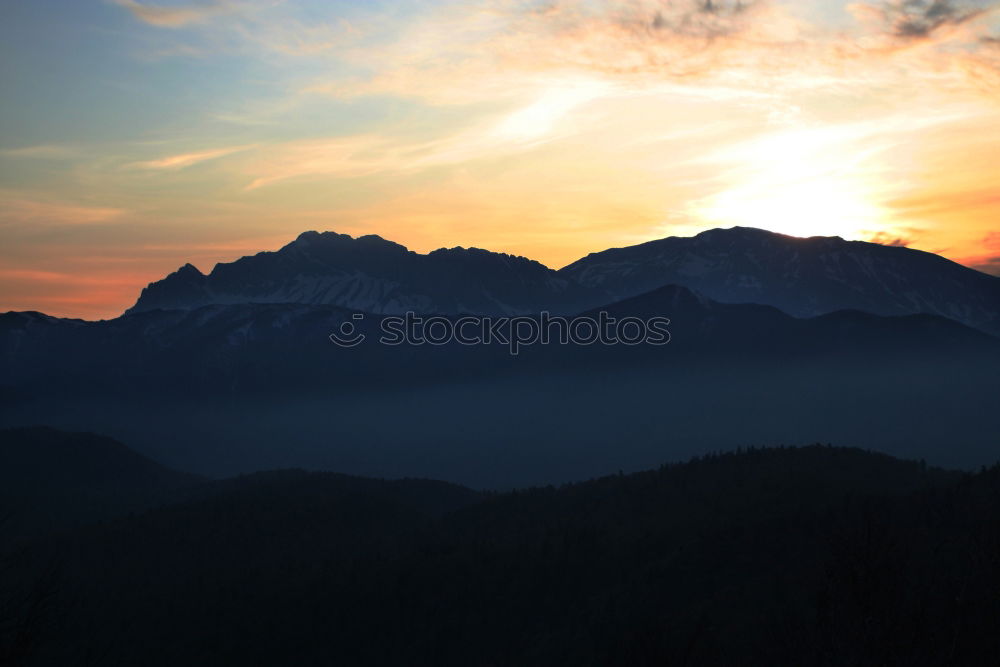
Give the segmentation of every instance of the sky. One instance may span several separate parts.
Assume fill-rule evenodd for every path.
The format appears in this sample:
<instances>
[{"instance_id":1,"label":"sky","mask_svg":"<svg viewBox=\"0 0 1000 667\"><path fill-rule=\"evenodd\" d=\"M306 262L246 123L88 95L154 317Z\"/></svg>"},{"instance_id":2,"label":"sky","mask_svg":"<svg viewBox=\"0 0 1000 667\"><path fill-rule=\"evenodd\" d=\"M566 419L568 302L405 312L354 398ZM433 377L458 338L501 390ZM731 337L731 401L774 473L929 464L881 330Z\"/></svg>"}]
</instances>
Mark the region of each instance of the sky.
<instances>
[{"instance_id":1,"label":"sky","mask_svg":"<svg viewBox=\"0 0 1000 667\"><path fill-rule=\"evenodd\" d=\"M588 253L716 227L752 226L797 236L832 235L928 250L987 272L1000 273L1000 2L945 0L577 0L352 1L338 0L0 0L0 310L30 310L87 319L112 318L134 303L142 287L190 261L207 273L216 263L280 247L307 230L379 235L421 252L460 245L521 254L558 268Z\"/></svg>"}]
</instances>

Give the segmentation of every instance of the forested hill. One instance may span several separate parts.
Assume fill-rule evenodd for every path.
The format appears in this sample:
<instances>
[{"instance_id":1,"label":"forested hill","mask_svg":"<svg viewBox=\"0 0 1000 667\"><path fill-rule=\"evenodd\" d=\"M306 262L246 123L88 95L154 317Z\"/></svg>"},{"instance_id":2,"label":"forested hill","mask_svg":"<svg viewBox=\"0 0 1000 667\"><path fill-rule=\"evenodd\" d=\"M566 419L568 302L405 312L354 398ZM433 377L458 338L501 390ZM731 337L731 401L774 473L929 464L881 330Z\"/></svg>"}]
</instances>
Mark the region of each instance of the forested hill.
<instances>
[{"instance_id":1,"label":"forested hill","mask_svg":"<svg viewBox=\"0 0 1000 667\"><path fill-rule=\"evenodd\" d=\"M85 432L68 432L46 427L0 429L0 518L7 538L40 535L160 505L179 499L199 486L203 480L198 476L169 469L138 453L112 438ZM5 535L0 534L0 546Z\"/></svg>"},{"instance_id":2,"label":"forested hill","mask_svg":"<svg viewBox=\"0 0 1000 667\"><path fill-rule=\"evenodd\" d=\"M32 664L78 664L89 655L103 655L102 664L381 665L600 665L690 664L901 665L976 664L1000 651L1000 567L1000 470L961 475L858 450L819 447L750 450L560 487L482 495L435 482L363 480L336 475L295 472L256 475L219 483L204 497L34 544L7 559L19 582L44 581L48 593L31 618Z\"/></svg>"}]
</instances>

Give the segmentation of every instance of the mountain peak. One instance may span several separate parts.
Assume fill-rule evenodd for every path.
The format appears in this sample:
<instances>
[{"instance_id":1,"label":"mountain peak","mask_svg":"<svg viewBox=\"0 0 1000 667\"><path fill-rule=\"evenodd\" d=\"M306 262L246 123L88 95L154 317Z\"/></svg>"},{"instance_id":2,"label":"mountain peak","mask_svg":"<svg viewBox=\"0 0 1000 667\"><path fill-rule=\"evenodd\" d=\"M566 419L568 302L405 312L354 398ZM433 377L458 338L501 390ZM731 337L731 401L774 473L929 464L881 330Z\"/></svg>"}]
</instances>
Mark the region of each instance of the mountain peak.
<instances>
[{"instance_id":1,"label":"mountain peak","mask_svg":"<svg viewBox=\"0 0 1000 667\"><path fill-rule=\"evenodd\" d=\"M208 277L190 263L187 263L161 280L149 284L142 291L135 305L126 311L126 314L157 309L185 309L189 303L203 298Z\"/></svg>"},{"instance_id":2,"label":"mountain peak","mask_svg":"<svg viewBox=\"0 0 1000 667\"><path fill-rule=\"evenodd\" d=\"M212 304L263 303L291 303L331 305L374 313L398 314L410 311L446 314L526 314L543 310L573 312L601 300L559 278L554 271L531 259L475 248L454 247L421 254L374 234L360 236L308 230L276 252L263 252L216 266L207 277L188 266L147 287L129 313L158 309L190 309Z\"/></svg>"},{"instance_id":3,"label":"mountain peak","mask_svg":"<svg viewBox=\"0 0 1000 667\"><path fill-rule=\"evenodd\" d=\"M347 251L363 249L380 249L398 253L410 252L406 247L375 234L364 235L356 237L331 231L320 232L312 230L301 233L293 242L282 248L279 252L295 250L306 252L314 252Z\"/></svg>"},{"instance_id":4,"label":"mountain peak","mask_svg":"<svg viewBox=\"0 0 1000 667\"><path fill-rule=\"evenodd\" d=\"M788 237L788 235L782 234L761 228L745 226L733 226L728 228L714 228L703 231L695 235L695 238L702 237L740 236L744 237L761 236L779 236Z\"/></svg>"},{"instance_id":5,"label":"mountain peak","mask_svg":"<svg viewBox=\"0 0 1000 667\"><path fill-rule=\"evenodd\" d=\"M334 232L325 232L321 233L314 230L308 230L299 234L296 238L290 245L307 245L321 238L322 234L329 234Z\"/></svg>"},{"instance_id":6,"label":"mountain peak","mask_svg":"<svg viewBox=\"0 0 1000 667\"><path fill-rule=\"evenodd\" d=\"M759 240L764 241L790 242L815 241L825 240L832 242L846 242L843 237L835 235L823 235L801 236L782 233L755 227L741 226L735 226L727 228L714 228L697 233L693 238L705 241L718 241L722 240L741 241ZM670 237L674 238L686 238L684 237Z\"/></svg>"},{"instance_id":7,"label":"mountain peak","mask_svg":"<svg viewBox=\"0 0 1000 667\"><path fill-rule=\"evenodd\" d=\"M635 296L669 283L684 285L720 303L754 303L771 305L797 317L810 317L838 310L853 309L883 315L936 314L994 334L1000 333L1000 279L970 269L931 253L832 236L795 237L750 227L706 230L693 237L670 237L634 246L592 254L560 270L559 275L587 287L603 289L619 300Z\"/></svg>"},{"instance_id":8,"label":"mountain peak","mask_svg":"<svg viewBox=\"0 0 1000 667\"><path fill-rule=\"evenodd\" d=\"M205 276L197 267L190 263L186 263L173 274L180 277L196 277L200 278Z\"/></svg>"}]
</instances>

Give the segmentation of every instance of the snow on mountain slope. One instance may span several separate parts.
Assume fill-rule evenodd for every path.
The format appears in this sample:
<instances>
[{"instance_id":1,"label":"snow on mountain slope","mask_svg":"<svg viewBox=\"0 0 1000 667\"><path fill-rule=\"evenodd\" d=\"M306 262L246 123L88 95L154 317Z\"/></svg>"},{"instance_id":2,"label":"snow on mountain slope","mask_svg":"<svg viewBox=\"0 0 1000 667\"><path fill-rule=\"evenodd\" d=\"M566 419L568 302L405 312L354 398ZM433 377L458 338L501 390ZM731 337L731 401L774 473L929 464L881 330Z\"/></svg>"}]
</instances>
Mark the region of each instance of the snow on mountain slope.
<instances>
[{"instance_id":1,"label":"snow on mountain slope","mask_svg":"<svg viewBox=\"0 0 1000 667\"><path fill-rule=\"evenodd\" d=\"M693 237L671 237L635 246L594 253L556 272L527 258L460 246L421 254L376 236L353 237L329 232L306 232L277 252L265 252L217 265L207 276L189 264L145 289L129 313L243 303L292 303L333 306L379 314L420 313L492 315L530 314L545 310L555 313L574 313L673 284L686 287L722 303L763 303L803 318L848 309L883 315L936 314L1000 336L1000 278L978 272L931 253L833 237L796 238L756 229L737 228L709 230Z\"/></svg>"},{"instance_id":2,"label":"snow on mountain slope","mask_svg":"<svg viewBox=\"0 0 1000 667\"><path fill-rule=\"evenodd\" d=\"M299 303L332 305L375 313L433 312L447 314L514 314L536 312L543 309L572 311L590 304L586 291L539 263L525 258L472 248L441 249L423 255L376 236L351 237L330 232L306 232L277 252L264 252L226 264L219 264L206 276L189 264L146 288L129 313L161 309L188 309L210 304L265 303Z\"/></svg>"},{"instance_id":3,"label":"snow on mountain slope","mask_svg":"<svg viewBox=\"0 0 1000 667\"><path fill-rule=\"evenodd\" d=\"M559 275L591 289L603 289L619 300L668 284L684 285L717 301L732 303L757 303L771 305L795 316L808 317L845 309L856 309L880 315L937 314L996 335L1000 333L1000 279L968 268L931 253L833 237L796 238L756 229L736 227L706 231L693 237L671 237L631 247L612 249L589 255L560 270Z\"/></svg>"}]
</instances>

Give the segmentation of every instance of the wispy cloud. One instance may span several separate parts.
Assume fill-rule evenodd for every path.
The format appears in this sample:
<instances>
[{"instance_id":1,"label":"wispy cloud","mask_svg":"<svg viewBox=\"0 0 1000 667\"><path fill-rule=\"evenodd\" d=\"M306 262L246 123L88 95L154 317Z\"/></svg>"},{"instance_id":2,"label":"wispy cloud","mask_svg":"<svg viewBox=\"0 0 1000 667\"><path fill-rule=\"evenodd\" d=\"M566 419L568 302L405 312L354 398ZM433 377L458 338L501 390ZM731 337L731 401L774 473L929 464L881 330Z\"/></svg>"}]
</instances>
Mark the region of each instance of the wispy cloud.
<instances>
[{"instance_id":1,"label":"wispy cloud","mask_svg":"<svg viewBox=\"0 0 1000 667\"><path fill-rule=\"evenodd\" d=\"M64 202L42 201L26 198L16 193L0 193L0 224L28 223L37 224L88 225L116 222L127 212L123 209L105 206L84 205Z\"/></svg>"},{"instance_id":2,"label":"wispy cloud","mask_svg":"<svg viewBox=\"0 0 1000 667\"><path fill-rule=\"evenodd\" d=\"M32 269L5 268L0 270L0 278L10 278L27 280L37 282L79 283L86 284L107 284L108 280L105 276L91 276L72 274L64 272Z\"/></svg>"},{"instance_id":3,"label":"wispy cloud","mask_svg":"<svg viewBox=\"0 0 1000 667\"><path fill-rule=\"evenodd\" d=\"M982 272L1000 276L1000 232L988 232L982 239L980 246L982 251L961 261L963 263Z\"/></svg>"},{"instance_id":4,"label":"wispy cloud","mask_svg":"<svg viewBox=\"0 0 1000 667\"><path fill-rule=\"evenodd\" d=\"M329 226L378 233L428 249L435 243L478 243L558 262L598 248L739 221L799 233L839 233L992 261L1000 251L980 246L1000 209L995 193L1000 64L997 2L978 0L448 0L384 3L260 0L106 0L135 32L108 30L141 67L107 69L103 58L93 58L94 81L109 80L145 95L118 129L121 107L101 108L102 131L85 134L83 121L57 125L34 146L0 148L0 157L16 180L23 193L0 193L0 220L12 240L62 236L77 255L101 258L110 239L120 238L126 260L161 261L156 270L168 270L194 257L202 265L272 246L271 241L226 247L233 238L293 237L304 228ZM52 257L51 244L29 250L40 257ZM70 231L69 225L107 225Z\"/></svg>"},{"instance_id":5,"label":"wispy cloud","mask_svg":"<svg viewBox=\"0 0 1000 667\"><path fill-rule=\"evenodd\" d=\"M1000 277L1000 255L997 256L981 259L968 260L964 263L979 271Z\"/></svg>"},{"instance_id":6,"label":"wispy cloud","mask_svg":"<svg viewBox=\"0 0 1000 667\"><path fill-rule=\"evenodd\" d=\"M30 146L0 150L0 155L17 158L42 159L56 159L70 157L77 153L77 149L71 146L56 144L42 144Z\"/></svg>"},{"instance_id":7,"label":"wispy cloud","mask_svg":"<svg viewBox=\"0 0 1000 667\"><path fill-rule=\"evenodd\" d=\"M61 316L91 319L111 318L120 314L124 304L133 303L138 286L146 284L160 276L154 270L136 271L122 270L105 263L101 269L86 271L74 266L76 270L35 268L0 268L0 310L40 310ZM71 257L64 265L74 264Z\"/></svg>"},{"instance_id":8,"label":"wispy cloud","mask_svg":"<svg viewBox=\"0 0 1000 667\"><path fill-rule=\"evenodd\" d=\"M744 88L814 86L823 79L838 78L846 88L854 81L867 83L882 70L892 69L897 83L903 70L916 81L948 72L953 86L969 73L971 59L990 47L983 23L998 3L969 5L948 0L891 0L847 5L857 20L846 31L808 22L785 3L769 0L641 0L580 2L561 0L538 3L491 0L462 7L452 5L421 16L400 32L375 35L338 45L337 58L368 74L317 79L303 90L342 98L386 94L420 98L433 104L466 104L529 93L551 76L583 74L636 86L704 82L718 77L741 82ZM899 52L931 42L953 46L921 56ZM977 59L977 67L994 67L993 60Z\"/></svg>"},{"instance_id":9,"label":"wispy cloud","mask_svg":"<svg viewBox=\"0 0 1000 667\"><path fill-rule=\"evenodd\" d=\"M171 6L165 6L143 3L133 0L110 0L115 4L129 10L136 19L150 25L167 28L177 28L206 21L216 16L234 11L239 8L238 3L227 0L205 0L201 2L185 5Z\"/></svg>"},{"instance_id":10,"label":"wispy cloud","mask_svg":"<svg viewBox=\"0 0 1000 667\"><path fill-rule=\"evenodd\" d=\"M356 177L391 171L410 171L463 163L484 158L494 159L530 150L573 134L577 129L565 119L573 110L605 94L607 87L599 83L584 81L566 81L507 113L496 115L471 127L440 138L427 141L408 141L377 134L369 134L330 139L306 140L276 145L262 152L260 159L249 162L249 168L256 174L246 190L252 190L281 181L304 176L325 176Z\"/></svg>"},{"instance_id":11,"label":"wispy cloud","mask_svg":"<svg viewBox=\"0 0 1000 667\"><path fill-rule=\"evenodd\" d=\"M129 166L139 169L158 170L177 170L186 168L190 166L254 148L254 145L245 145L173 155L146 161L133 162Z\"/></svg>"},{"instance_id":12,"label":"wispy cloud","mask_svg":"<svg viewBox=\"0 0 1000 667\"><path fill-rule=\"evenodd\" d=\"M553 75L586 75L632 79L652 78L659 82L694 76L772 46L796 39L798 22L784 9L768 0L678 0L674 2L651 0L576 2L564 0L536 3L493 0L464 6L450 5L420 17L400 32L343 45L337 56L356 67L368 69L374 61L379 65L367 79L345 78L315 82L305 90L342 97L377 94L416 96L436 104L463 104L533 92Z\"/></svg>"},{"instance_id":13,"label":"wispy cloud","mask_svg":"<svg viewBox=\"0 0 1000 667\"><path fill-rule=\"evenodd\" d=\"M913 243L913 239L908 238L882 231L874 233L866 239L867 241L893 247L907 247Z\"/></svg>"}]
</instances>

